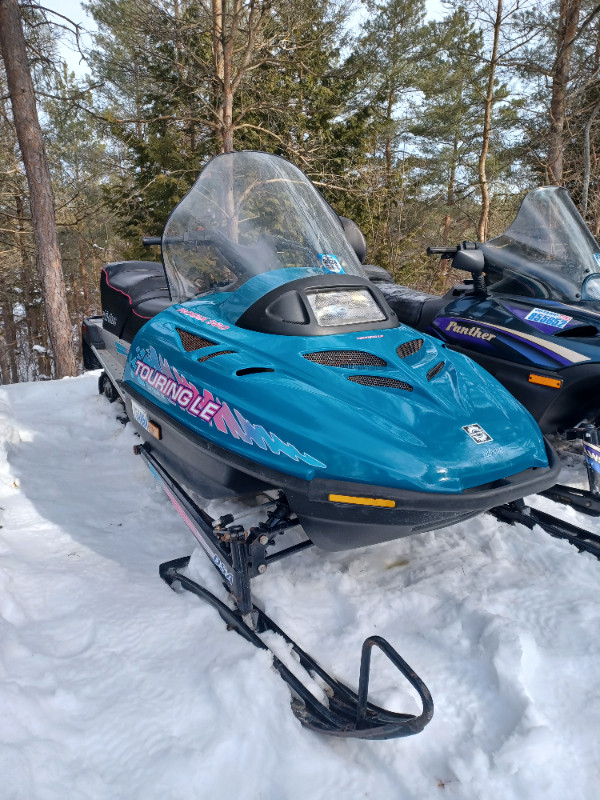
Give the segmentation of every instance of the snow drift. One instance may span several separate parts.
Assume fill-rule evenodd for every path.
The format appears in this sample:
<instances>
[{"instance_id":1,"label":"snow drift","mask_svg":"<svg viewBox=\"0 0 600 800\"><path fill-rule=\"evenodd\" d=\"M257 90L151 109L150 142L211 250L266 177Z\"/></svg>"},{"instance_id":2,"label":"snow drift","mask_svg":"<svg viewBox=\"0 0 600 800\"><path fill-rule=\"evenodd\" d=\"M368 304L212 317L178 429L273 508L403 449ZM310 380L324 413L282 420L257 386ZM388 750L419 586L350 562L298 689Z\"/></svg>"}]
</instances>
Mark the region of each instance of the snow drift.
<instances>
[{"instance_id":1,"label":"snow drift","mask_svg":"<svg viewBox=\"0 0 600 800\"><path fill-rule=\"evenodd\" d=\"M0 388L0 771L3 800L36 800L197 797L224 800L232 796L257 800L481 798L488 800L596 800L600 775L595 742L600 726L600 563L540 531L504 525L486 515L447 529L357 551L333 554L313 549L274 565L252 585L257 598L280 624L330 672L353 686L357 683L361 642L373 632L386 637L421 675L433 693L436 709L432 723L419 736L386 742L337 741L304 730L290 711L288 690L270 666L270 658L225 629L218 615L191 595L173 593L158 579L158 563L191 552L195 542L134 452L132 429L117 422L115 409L96 393L97 375ZM404 711L417 710L417 703L391 666L374 654L371 697L375 702ZM217 575L200 552L191 559L192 574L214 591L220 591ZM585 480L584 467L577 462L567 477ZM585 525L599 532L600 523L587 519ZM562 509L558 512L576 521L575 513Z\"/></svg>"}]
</instances>

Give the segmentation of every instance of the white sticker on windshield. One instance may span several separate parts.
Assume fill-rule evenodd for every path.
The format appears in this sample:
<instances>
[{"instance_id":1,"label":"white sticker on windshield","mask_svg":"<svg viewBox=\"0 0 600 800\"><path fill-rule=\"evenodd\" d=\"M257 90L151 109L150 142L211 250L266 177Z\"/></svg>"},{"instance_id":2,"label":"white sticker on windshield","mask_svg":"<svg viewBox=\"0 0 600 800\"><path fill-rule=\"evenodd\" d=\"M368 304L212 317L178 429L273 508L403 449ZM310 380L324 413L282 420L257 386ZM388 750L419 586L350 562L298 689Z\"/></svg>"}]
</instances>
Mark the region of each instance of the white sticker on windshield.
<instances>
[{"instance_id":1,"label":"white sticker on windshield","mask_svg":"<svg viewBox=\"0 0 600 800\"><path fill-rule=\"evenodd\" d=\"M329 254L317 254L323 268L327 271L333 273L344 273L344 270L336 256Z\"/></svg>"},{"instance_id":2,"label":"white sticker on windshield","mask_svg":"<svg viewBox=\"0 0 600 800\"><path fill-rule=\"evenodd\" d=\"M547 309L535 308L525 317L525 320L544 325L557 328L564 328L572 319L572 317L554 312Z\"/></svg>"}]
</instances>

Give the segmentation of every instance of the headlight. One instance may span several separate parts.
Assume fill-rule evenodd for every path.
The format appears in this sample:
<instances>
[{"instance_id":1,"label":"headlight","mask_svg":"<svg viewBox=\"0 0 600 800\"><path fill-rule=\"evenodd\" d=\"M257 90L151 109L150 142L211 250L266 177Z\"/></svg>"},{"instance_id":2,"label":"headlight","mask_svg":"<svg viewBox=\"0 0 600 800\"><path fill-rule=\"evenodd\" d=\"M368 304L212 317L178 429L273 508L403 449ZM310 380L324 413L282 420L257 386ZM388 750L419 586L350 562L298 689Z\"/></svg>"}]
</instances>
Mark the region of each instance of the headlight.
<instances>
[{"instance_id":1,"label":"headlight","mask_svg":"<svg viewBox=\"0 0 600 800\"><path fill-rule=\"evenodd\" d=\"M595 274L588 277L584 283L583 288L583 299L600 300L600 275Z\"/></svg>"},{"instance_id":2,"label":"headlight","mask_svg":"<svg viewBox=\"0 0 600 800\"><path fill-rule=\"evenodd\" d=\"M307 293L307 297L319 325L324 326L333 326L375 322L385 320L385 315L375 301L368 289L355 289L353 290L336 290Z\"/></svg>"}]
</instances>

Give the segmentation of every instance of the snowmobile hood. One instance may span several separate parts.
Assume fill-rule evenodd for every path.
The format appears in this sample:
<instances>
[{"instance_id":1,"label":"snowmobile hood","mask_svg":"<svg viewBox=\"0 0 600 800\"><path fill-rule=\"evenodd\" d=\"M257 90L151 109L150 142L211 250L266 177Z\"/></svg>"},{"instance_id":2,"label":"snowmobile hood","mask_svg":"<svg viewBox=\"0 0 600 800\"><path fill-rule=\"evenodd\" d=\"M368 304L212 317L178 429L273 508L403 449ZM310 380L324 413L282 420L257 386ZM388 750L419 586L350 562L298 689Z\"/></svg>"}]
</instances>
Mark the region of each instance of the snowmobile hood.
<instances>
[{"instance_id":1,"label":"snowmobile hood","mask_svg":"<svg viewBox=\"0 0 600 800\"><path fill-rule=\"evenodd\" d=\"M450 351L431 337L400 326L316 336L280 335L247 329L232 323L227 311L228 293L171 307L145 325L135 337L124 378L127 384L205 439L270 468L309 480L319 477L418 491L455 493L504 478L532 467L548 467L543 439L532 417L493 378L464 356Z\"/></svg>"}]
</instances>

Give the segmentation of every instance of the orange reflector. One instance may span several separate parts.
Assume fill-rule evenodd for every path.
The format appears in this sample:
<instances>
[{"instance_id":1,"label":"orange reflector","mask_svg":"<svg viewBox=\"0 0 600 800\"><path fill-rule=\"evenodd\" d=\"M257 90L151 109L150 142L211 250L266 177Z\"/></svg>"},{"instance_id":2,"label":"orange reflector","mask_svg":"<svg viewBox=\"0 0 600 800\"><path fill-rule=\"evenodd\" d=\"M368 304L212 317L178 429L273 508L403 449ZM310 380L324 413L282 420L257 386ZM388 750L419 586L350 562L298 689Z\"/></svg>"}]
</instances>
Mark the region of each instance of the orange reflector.
<instances>
[{"instance_id":1,"label":"orange reflector","mask_svg":"<svg viewBox=\"0 0 600 800\"><path fill-rule=\"evenodd\" d=\"M529 374L529 382L558 389L562 388L562 379L558 379L535 374Z\"/></svg>"},{"instance_id":2,"label":"orange reflector","mask_svg":"<svg viewBox=\"0 0 600 800\"><path fill-rule=\"evenodd\" d=\"M152 435L159 440L161 439L161 430L160 426L149 420L148 425L148 432Z\"/></svg>"},{"instance_id":3,"label":"orange reflector","mask_svg":"<svg viewBox=\"0 0 600 800\"><path fill-rule=\"evenodd\" d=\"M334 502L370 506L394 508L396 504L394 500L386 500L388 499L360 497L330 494L329 497L329 501Z\"/></svg>"}]
</instances>

